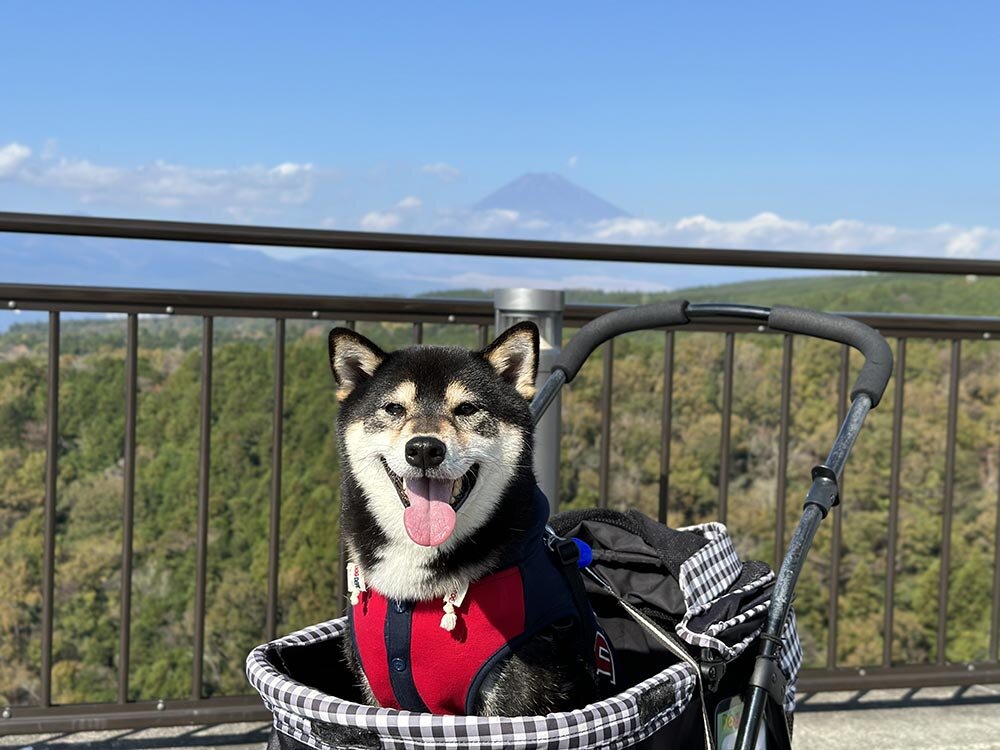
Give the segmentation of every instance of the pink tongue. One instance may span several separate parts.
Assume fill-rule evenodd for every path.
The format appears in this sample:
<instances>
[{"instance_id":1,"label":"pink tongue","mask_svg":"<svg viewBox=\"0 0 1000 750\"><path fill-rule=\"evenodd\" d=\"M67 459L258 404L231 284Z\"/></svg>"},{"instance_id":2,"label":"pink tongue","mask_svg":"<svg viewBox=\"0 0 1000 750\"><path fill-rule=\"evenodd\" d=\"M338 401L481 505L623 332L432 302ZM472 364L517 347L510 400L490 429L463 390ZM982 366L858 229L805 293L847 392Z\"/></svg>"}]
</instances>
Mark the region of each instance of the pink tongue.
<instances>
[{"instance_id":1,"label":"pink tongue","mask_svg":"<svg viewBox=\"0 0 1000 750\"><path fill-rule=\"evenodd\" d=\"M406 480L406 492L409 505L404 511L404 525L407 533L413 542L422 546L438 546L448 539L454 530L456 519L455 511L449 503L454 480L420 478Z\"/></svg>"}]
</instances>

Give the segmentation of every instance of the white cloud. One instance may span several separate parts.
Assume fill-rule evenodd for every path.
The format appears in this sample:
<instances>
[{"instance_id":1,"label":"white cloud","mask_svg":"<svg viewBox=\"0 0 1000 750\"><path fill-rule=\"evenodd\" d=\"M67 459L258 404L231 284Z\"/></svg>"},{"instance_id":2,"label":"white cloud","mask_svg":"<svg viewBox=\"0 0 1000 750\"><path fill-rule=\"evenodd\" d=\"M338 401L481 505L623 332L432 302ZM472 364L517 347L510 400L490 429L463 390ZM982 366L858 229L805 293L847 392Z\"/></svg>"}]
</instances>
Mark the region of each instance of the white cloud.
<instances>
[{"instance_id":1,"label":"white cloud","mask_svg":"<svg viewBox=\"0 0 1000 750\"><path fill-rule=\"evenodd\" d=\"M559 229L546 220L533 217L526 217L516 210L504 209L472 210L453 209L440 212L432 231L456 234L487 235L502 236L506 233L521 235L526 232L533 232L540 237L550 237L550 230L555 231Z\"/></svg>"},{"instance_id":2,"label":"white cloud","mask_svg":"<svg viewBox=\"0 0 1000 750\"><path fill-rule=\"evenodd\" d=\"M744 220L728 221L715 220L700 214L669 222L638 218L618 218L601 222L590 227L589 238L600 241L711 247L808 251L820 252L994 258L1000 257L1000 229L980 226L971 228L945 224L924 228L908 228L843 219L823 224L784 218L772 212L764 212Z\"/></svg>"},{"instance_id":3,"label":"white cloud","mask_svg":"<svg viewBox=\"0 0 1000 750\"><path fill-rule=\"evenodd\" d=\"M396 204L396 208L404 210L412 209L416 209L422 206L423 202L421 199L415 196L406 196Z\"/></svg>"},{"instance_id":4,"label":"white cloud","mask_svg":"<svg viewBox=\"0 0 1000 750\"><path fill-rule=\"evenodd\" d=\"M432 175L446 181L451 181L456 179L462 175L460 170L444 162L437 162L421 165L420 172Z\"/></svg>"},{"instance_id":5,"label":"white cloud","mask_svg":"<svg viewBox=\"0 0 1000 750\"><path fill-rule=\"evenodd\" d=\"M84 204L125 205L150 205L169 208L210 206L237 218L250 218L256 210L275 206L302 204L311 198L317 171L311 163L284 162L272 167L252 165L229 168L209 168L170 163L162 160L132 167L122 167L99 164L86 159L56 155L55 144L49 142L38 159L30 159L32 152L28 147L13 143L0 149L0 177L7 176L25 184L46 189L73 193Z\"/></svg>"},{"instance_id":6,"label":"white cloud","mask_svg":"<svg viewBox=\"0 0 1000 750\"><path fill-rule=\"evenodd\" d=\"M401 218L398 214L390 211L385 212L373 211L366 214L361 218L360 223L361 228L366 231L383 232L393 229L399 225Z\"/></svg>"},{"instance_id":7,"label":"white cloud","mask_svg":"<svg viewBox=\"0 0 1000 750\"><path fill-rule=\"evenodd\" d=\"M0 148L0 179L13 175L24 162L30 157L32 152L30 148L21 144L16 142L12 142Z\"/></svg>"}]
</instances>

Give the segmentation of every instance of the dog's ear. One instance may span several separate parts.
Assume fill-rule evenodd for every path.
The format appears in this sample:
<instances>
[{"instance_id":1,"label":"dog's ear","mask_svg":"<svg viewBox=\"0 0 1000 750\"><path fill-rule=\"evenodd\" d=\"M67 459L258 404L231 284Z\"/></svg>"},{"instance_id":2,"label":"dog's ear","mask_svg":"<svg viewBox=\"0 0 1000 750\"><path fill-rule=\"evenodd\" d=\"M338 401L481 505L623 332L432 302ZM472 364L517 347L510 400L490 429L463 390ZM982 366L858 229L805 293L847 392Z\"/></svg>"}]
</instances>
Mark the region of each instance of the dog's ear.
<instances>
[{"instance_id":1,"label":"dog's ear","mask_svg":"<svg viewBox=\"0 0 1000 750\"><path fill-rule=\"evenodd\" d=\"M510 383L526 399L530 400L535 394L535 381L538 367L539 347L539 330L533 322L521 322L506 330L481 352L486 361L493 367L502 379Z\"/></svg>"},{"instance_id":2,"label":"dog's ear","mask_svg":"<svg viewBox=\"0 0 1000 750\"><path fill-rule=\"evenodd\" d=\"M363 336L349 329L337 327L329 333L329 353L331 369L338 387L336 396L339 401L345 400L357 386L372 376L386 355L378 346Z\"/></svg>"}]
</instances>

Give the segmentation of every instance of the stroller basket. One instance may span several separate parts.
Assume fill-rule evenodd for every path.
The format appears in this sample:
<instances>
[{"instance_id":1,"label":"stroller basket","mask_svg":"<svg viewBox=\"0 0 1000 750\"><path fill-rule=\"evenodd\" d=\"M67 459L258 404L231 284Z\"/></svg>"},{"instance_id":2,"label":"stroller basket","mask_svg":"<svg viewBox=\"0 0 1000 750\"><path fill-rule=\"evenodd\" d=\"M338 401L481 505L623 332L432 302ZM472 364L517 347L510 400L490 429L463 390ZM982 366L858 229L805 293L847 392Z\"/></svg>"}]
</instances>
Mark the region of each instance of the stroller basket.
<instances>
[{"instance_id":1,"label":"stroller basket","mask_svg":"<svg viewBox=\"0 0 1000 750\"><path fill-rule=\"evenodd\" d=\"M336 645L346 630L346 617L301 630L252 651L247 664L247 674L275 718L270 748L432 748L456 746L478 748L630 748L682 714L690 702L697 681L693 668L683 663L671 667L618 695L575 711L539 716L507 718L467 716L442 716L366 706L343 700L297 682L279 666L281 652L296 648Z\"/></svg>"},{"instance_id":2,"label":"stroller basket","mask_svg":"<svg viewBox=\"0 0 1000 750\"><path fill-rule=\"evenodd\" d=\"M632 685L628 684L637 671L620 652L618 662L622 692L578 710L539 716L509 718L466 716L442 716L366 706L341 697L352 694L352 676L340 659L340 641L346 634L346 617L312 626L252 650L247 661L247 676L274 716L273 746L284 748L429 748L455 746L479 748L572 748L687 747L686 741L701 734L702 711L698 669L688 661L669 664ZM738 660L760 634L775 574L762 562L741 563L723 524L712 523L676 531L667 529L671 549L695 550L664 577L682 593L683 605L675 630L680 641L695 650L705 649L725 664ZM784 631L781 668L788 681L784 708L790 712L794 706L794 685L802 654L792 618ZM563 513L552 521L560 529L581 525L618 530L618 526L600 523L607 518L634 526L643 516L605 512ZM621 633L622 622L612 617L601 620L616 642L616 633L632 643L636 636ZM634 661L648 664L673 659L667 652L644 652ZM614 578L610 567L598 565L598 569ZM751 664L743 659L742 672Z\"/></svg>"},{"instance_id":3,"label":"stroller basket","mask_svg":"<svg viewBox=\"0 0 1000 750\"><path fill-rule=\"evenodd\" d=\"M716 748L789 750L790 733L786 718L794 708L795 684L802 654L791 605L794 588L818 526L839 499L837 481L869 410L879 403L892 371L892 352L882 337L869 327L843 317L793 308L719 304L691 304L677 301L617 310L586 324L564 350L530 406L536 422L593 351L605 341L628 331L685 325L695 318L743 318L764 324L772 330L817 337L853 346L865 355L865 363L851 393L852 403L827 460L815 467L802 515L777 576L764 562L740 562L726 528L717 522L672 531L633 511L626 514L603 510L570 512L552 517L550 544L560 536L575 536L593 548L593 561L584 569L586 592L613 647L616 694L573 711L538 716L504 717L433 715L362 705L354 677L341 656L348 618L326 621L255 648L247 658L247 676L275 718L268 750L471 747L476 748Z\"/></svg>"}]
</instances>

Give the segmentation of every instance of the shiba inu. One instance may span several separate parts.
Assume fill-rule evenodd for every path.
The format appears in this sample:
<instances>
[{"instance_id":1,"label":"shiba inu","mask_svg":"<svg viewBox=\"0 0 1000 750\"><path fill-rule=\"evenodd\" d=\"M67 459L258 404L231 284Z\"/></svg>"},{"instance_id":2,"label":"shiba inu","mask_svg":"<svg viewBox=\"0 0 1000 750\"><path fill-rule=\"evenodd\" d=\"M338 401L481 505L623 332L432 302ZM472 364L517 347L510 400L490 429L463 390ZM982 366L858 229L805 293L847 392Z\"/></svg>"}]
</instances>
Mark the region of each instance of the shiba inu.
<instances>
[{"instance_id":1,"label":"shiba inu","mask_svg":"<svg viewBox=\"0 0 1000 750\"><path fill-rule=\"evenodd\" d=\"M338 433L342 475L341 527L348 555L351 637L346 639L346 657L368 701L374 705L438 713L493 715L532 715L580 707L596 697L594 647L597 631L592 610L573 595L566 573L540 541L549 508L535 481L532 468L533 424L529 408L537 370L539 340L536 326L523 322L506 331L482 351L428 345L387 352L354 331L337 327L329 335L329 354L339 402Z\"/></svg>"}]
</instances>

